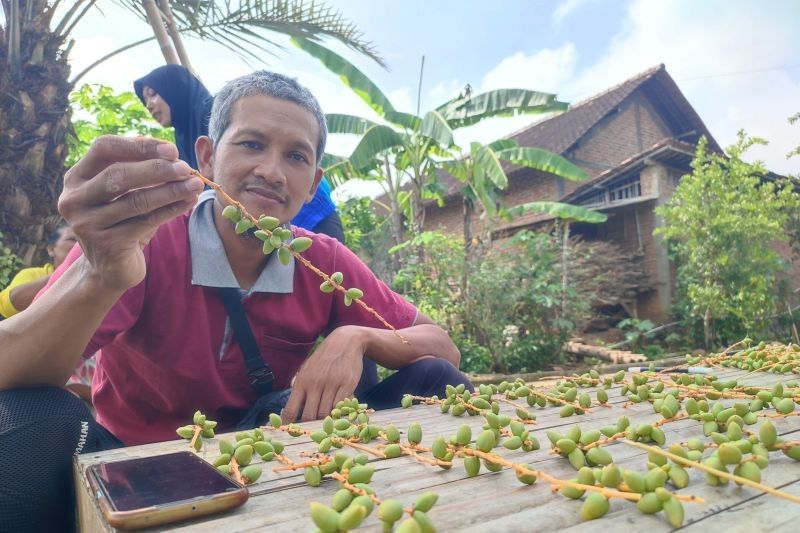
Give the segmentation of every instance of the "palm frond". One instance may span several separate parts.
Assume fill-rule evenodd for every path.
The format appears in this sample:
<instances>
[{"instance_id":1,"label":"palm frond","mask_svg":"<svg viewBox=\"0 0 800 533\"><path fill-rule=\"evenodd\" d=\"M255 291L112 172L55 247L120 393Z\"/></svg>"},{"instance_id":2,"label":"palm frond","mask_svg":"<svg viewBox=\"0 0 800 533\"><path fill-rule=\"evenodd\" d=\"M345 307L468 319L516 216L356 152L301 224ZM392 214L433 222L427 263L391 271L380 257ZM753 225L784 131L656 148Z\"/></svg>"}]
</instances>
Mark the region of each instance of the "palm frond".
<instances>
[{"instance_id":1,"label":"palm frond","mask_svg":"<svg viewBox=\"0 0 800 533\"><path fill-rule=\"evenodd\" d=\"M273 32L293 37L307 39L319 42L326 38L335 39L355 51L368 57L385 66L373 45L368 41L352 22L344 18L340 11L315 0L257 0L234 2L217 2L209 0L171 0L170 6L181 33L188 36L193 36L222 45L242 57L260 58L253 49L267 51L262 45L281 48L274 41L266 37L262 32ZM118 4L144 18L145 13L139 0L114 0Z\"/></svg>"}]
</instances>

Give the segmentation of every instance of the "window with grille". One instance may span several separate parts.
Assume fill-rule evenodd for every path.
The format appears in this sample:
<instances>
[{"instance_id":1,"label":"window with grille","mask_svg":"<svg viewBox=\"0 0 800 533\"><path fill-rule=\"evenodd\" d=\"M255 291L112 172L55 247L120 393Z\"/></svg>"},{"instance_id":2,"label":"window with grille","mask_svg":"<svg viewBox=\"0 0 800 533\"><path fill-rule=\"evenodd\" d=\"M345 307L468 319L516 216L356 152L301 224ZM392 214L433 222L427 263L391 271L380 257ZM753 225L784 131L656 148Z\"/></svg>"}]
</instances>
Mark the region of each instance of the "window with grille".
<instances>
[{"instance_id":1,"label":"window with grille","mask_svg":"<svg viewBox=\"0 0 800 533\"><path fill-rule=\"evenodd\" d=\"M582 201L580 205L583 207L591 208L596 207L600 207L606 204L606 191L602 191Z\"/></svg>"},{"instance_id":2,"label":"window with grille","mask_svg":"<svg viewBox=\"0 0 800 533\"><path fill-rule=\"evenodd\" d=\"M626 179L613 185L608 191L608 201L611 203L622 201L633 198L639 197L642 195L640 178L639 175Z\"/></svg>"}]
</instances>

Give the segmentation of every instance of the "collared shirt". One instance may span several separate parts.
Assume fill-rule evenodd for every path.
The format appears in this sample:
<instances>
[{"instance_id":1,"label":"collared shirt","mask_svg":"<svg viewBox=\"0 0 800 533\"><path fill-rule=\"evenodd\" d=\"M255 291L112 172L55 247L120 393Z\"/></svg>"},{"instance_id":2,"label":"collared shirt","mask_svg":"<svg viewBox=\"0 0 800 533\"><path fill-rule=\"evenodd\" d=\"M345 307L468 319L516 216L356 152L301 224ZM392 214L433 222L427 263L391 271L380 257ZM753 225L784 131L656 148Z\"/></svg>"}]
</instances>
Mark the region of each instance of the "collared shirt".
<instances>
[{"instance_id":1,"label":"collared shirt","mask_svg":"<svg viewBox=\"0 0 800 533\"><path fill-rule=\"evenodd\" d=\"M294 257L288 265L283 265L274 253L270 255L259 277L249 290L243 290L236 279L225 254L220 252L224 247L216 228L214 216L214 201L217 193L213 190L205 190L200 196L189 220L189 237L192 267L192 285L220 288L239 288L243 299L255 292L289 293L293 292L293 280L295 265ZM231 340L232 331L229 317L226 321L223 339L219 352L220 361Z\"/></svg>"},{"instance_id":2,"label":"collared shirt","mask_svg":"<svg viewBox=\"0 0 800 533\"><path fill-rule=\"evenodd\" d=\"M202 286L236 288L240 287L235 277L225 254L220 252L224 247L216 228L213 211L215 194L215 190L207 190L201 193L189 220L189 236L192 265L192 284ZM264 268L255 283L244 295L256 292L291 293L295 266L294 257L288 265L283 265L277 258L277 254L271 254Z\"/></svg>"},{"instance_id":3,"label":"collared shirt","mask_svg":"<svg viewBox=\"0 0 800 533\"><path fill-rule=\"evenodd\" d=\"M192 248L220 238L202 212L214 204L205 200L197 210L195 230L190 215L182 215L161 226L143 251L148 270L143 281L123 294L104 319L84 351L85 358L99 351L92 390L98 421L128 446L177 438L175 428L190 423L192 415L197 408L219 423L220 431L231 428L255 401L241 350L236 342L225 342L226 311L214 284L226 277L224 265L214 259L204 275L207 252L194 257ZM380 328L384 326L360 305L345 306L341 293L321 293L319 276L298 263L293 271L291 292L251 290L242 303L261 354L274 372L276 390L287 387L319 338L338 327L349 324ZM353 253L334 239L292 227L295 236L310 236L315 243L302 255L325 273L343 272L345 286L363 289L363 300L399 330L414 325L418 310L380 281ZM269 260L257 284L261 289L288 287L283 280L270 278L269 272L283 272ZM77 245L51 278L51 284L78 258L82 251ZM228 262L220 241L205 251ZM189 236L196 231L197 241Z\"/></svg>"}]
</instances>

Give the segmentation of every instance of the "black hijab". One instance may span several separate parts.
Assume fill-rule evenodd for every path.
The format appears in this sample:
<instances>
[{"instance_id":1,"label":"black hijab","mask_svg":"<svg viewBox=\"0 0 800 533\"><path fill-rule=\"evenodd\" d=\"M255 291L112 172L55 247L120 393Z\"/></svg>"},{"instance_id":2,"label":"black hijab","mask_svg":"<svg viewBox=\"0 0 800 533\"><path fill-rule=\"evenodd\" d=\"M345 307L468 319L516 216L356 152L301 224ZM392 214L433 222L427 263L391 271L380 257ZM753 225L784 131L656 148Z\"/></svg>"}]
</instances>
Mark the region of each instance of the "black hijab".
<instances>
[{"instance_id":1,"label":"black hijab","mask_svg":"<svg viewBox=\"0 0 800 533\"><path fill-rule=\"evenodd\" d=\"M197 163L195 152L195 142L198 137L208 134L208 124L213 98L204 85L184 67L179 65L166 65L158 68L134 82L134 89L140 100L145 103L143 89L145 85L151 87L166 102L170 109L172 126L174 127L176 140L180 158L196 169Z\"/></svg>"}]
</instances>

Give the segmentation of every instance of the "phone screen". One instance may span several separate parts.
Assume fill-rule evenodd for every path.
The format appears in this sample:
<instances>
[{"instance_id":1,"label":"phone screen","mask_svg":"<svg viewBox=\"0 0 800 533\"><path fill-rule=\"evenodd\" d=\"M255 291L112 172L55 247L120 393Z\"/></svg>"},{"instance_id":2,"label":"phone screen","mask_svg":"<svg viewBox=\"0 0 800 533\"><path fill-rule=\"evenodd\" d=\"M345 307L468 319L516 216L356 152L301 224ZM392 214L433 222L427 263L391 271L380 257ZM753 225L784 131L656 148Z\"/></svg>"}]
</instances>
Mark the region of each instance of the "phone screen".
<instances>
[{"instance_id":1,"label":"phone screen","mask_svg":"<svg viewBox=\"0 0 800 533\"><path fill-rule=\"evenodd\" d=\"M103 486L113 508L118 511L127 511L161 505L233 491L243 490L240 485L191 452L179 452L170 454L93 465L92 467Z\"/></svg>"}]
</instances>

